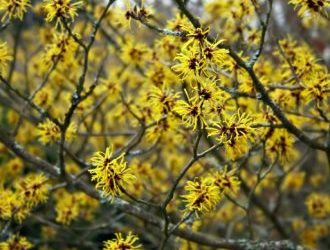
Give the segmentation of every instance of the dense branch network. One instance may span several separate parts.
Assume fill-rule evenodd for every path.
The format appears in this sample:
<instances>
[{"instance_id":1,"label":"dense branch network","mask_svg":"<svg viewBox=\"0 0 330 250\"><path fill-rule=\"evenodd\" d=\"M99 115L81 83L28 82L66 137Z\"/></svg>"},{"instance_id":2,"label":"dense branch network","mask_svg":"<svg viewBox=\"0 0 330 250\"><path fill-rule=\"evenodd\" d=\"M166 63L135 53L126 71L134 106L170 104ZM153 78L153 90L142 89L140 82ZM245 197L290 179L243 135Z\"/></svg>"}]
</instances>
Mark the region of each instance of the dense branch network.
<instances>
[{"instance_id":1,"label":"dense branch network","mask_svg":"<svg viewBox=\"0 0 330 250\"><path fill-rule=\"evenodd\" d=\"M1 246L32 248L32 244L20 234L21 229L35 224L44 226L40 233L54 237L47 243L41 236L33 245L78 246L89 249L99 248L101 244L95 239L102 230L112 238L102 243L104 249L141 249L143 244L160 249L197 249L199 245L229 249L292 249L300 250L327 246L326 237L329 231L330 197L326 192L330 158L329 75L325 62L321 62L307 44L299 44L290 37L282 39L274 30L275 0L259 1L212 1L200 6L189 1L173 0L170 6L176 6L175 16L167 22L162 15L172 11L164 2L153 10L140 1L122 6L115 0L100 3L92 1L86 5L78 0L43 0L39 7L26 0L0 1L0 34L14 41L11 54L8 44L0 42L0 110L3 114L0 123L0 178L0 204ZM326 26L329 1L291 1L307 29L313 21ZM100 222L104 218L114 217L113 224ZM310 168L312 158L320 167ZM55 219L46 211L54 208ZM41 38L36 42L34 27ZM299 205L291 204L292 196ZM74 239L70 244L66 234ZM57 231L65 240L55 236ZM82 224L73 224L79 218Z\"/></svg>"}]
</instances>

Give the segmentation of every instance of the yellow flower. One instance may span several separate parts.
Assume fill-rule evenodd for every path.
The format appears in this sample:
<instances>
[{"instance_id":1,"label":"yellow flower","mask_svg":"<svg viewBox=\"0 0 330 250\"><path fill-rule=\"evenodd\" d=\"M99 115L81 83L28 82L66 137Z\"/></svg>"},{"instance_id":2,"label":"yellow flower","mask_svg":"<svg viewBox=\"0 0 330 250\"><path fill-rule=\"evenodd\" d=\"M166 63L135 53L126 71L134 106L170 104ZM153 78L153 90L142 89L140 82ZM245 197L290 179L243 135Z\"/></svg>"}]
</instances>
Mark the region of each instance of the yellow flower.
<instances>
[{"instance_id":1,"label":"yellow flower","mask_svg":"<svg viewBox=\"0 0 330 250\"><path fill-rule=\"evenodd\" d=\"M159 39L155 41L155 49L157 49L157 52L161 55L163 59L168 59L173 60L175 57L180 47L180 44L178 44L177 40L178 39L174 37L164 36Z\"/></svg>"},{"instance_id":2,"label":"yellow flower","mask_svg":"<svg viewBox=\"0 0 330 250\"><path fill-rule=\"evenodd\" d=\"M127 186L132 185L135 176L131 174L131 169L127 167L127 165L124 159L124 154L122 154L116 158L112 158L112 148L107 147L105 152L96 152L91 159L91 163L96 167L88 171L92 174L92 181L96 181L96 188L101 190L104 196L111 196L113 198L121 194L123 189Z\"/></svg>"},{"instance_id":3,"label":"yellow flower","mask_svg":"<svg viewBox=\"0 0 330 250\"><path fill-rule=\"evenodd\" d=\"M238 193L240 185L240 182L237 176L235 175L236 169L233 169L229 171L227 171L227 165L223 170L214 172L210 177L211 179L214 183L219 189L221 193L224 193L229 194L234 196Z\"/></svg>"},{"instance_id":4,"label":"yellow flower","mask_svg":"<svg viewBox=\"0 0 330 250\"><path fill-rule=\"evenodd\" d=\"M65 140L70 142L71 141L75 138L77 130L77 125L73 122L71 122L68 127L66 131L65 138Z\"/></svg>"},{"instance_id":5,"label":"yellow flower","mask_svg":"<svg viewBox=\"0 0 330 250\"><path fill-rule=\"evenodd\" d=\"M28 241L26 237L21 237L17 235L12 235L11 237L4 242L0 243L0 249L3 250L26 250L31 249L33 245Z\"/></svg>"},{"instance_id":6,"label":"yellow flower","mask_svg":"<svg viewBox=\"0 0 330 250\"><path fill-rule=\"evenodd\" d=\"M224 145L225 153L225 154L229 159L233 161L236 160L244 155L248 152L249 148L249 144L248 140L242 139L238 140L233 140L232 143L228 143Z\"/></svg>"},{"instance_id":7,"label":"yellow flower","mask_svg":"<svg viewBox=\"0 0 330 250\"><path fill-rule=\"evenodd\" d=\"M5 220L10 218L12 214L11 205L11 200L12 194L9 190L9 193L7 190L0 188L0 219L4 219Z\"/></svg>"},{"instance_id":8,"label":"yellow flower","mask_svg":"<svg viewBox=\"0 0 330 250\"><path fill-rule=\"evenodd\" d=\"M5 76L7 73L7 65L8 61L12 60L12 56L9 55L8 46L7 48L7 43L0 43L0 76Z\"/></svg>"},{"instance_id":9,"label":"yellow flower","mask_svg":"<svg viewBox=\"0 0 330 250\"><path fill-rule=\"evenodd\" d=\"M317 242L318 238L317 237L317 232L313 229L315 228L310 227L305 229L299 234L299 236L305 248L306 247L314 249L318 246Z\"/></svg>"},{"instance_id":10,"label":"yellow flower","mask_svg":"<svg viewBox=\"0 0 330 250\"><path fill-rule=\"evenodd\" d=\"M70 0L44 0L44 9L47 14L46 19L47 22L52 22L55 18L56 20L56 28L59 24L63 28L63 22L66 21L62 19L70 19L72 22L77 15L78 8L82 7L83 1L73 2Z\"/></svg>"},{"instance_id":11,"label":"yellow flower","mask_svg":"<svg viewBox=\"0 0 330 250\"><path fill-rule=\"evenodd\" d=\"M126 7L127 9L124 15L126 20L128 23L128 27L132 26L131 25L131 19L141 20L144 21L151 17L153 12L151 9L147 9L144 5L144 1L142 0L141 3L142 4L136 5L132 8L130 5L129 1L126 1Z\"/></svg>"},{"instance_id":12,"label":"yellow flower","mask_svg":"<svg viewBox=\"0 0 330 250\"><path fill-rule=\"evenodd\" d=\"M10 160L6 163L6 167L5 165L7 175L10 176L15 177L22 173L23 169L23 161L19 158L15 158Z\"/></svg>"},{"instance_id":13,"label":"yellow flower","mask_svg":"<svg viewBox=\"0 0 330 250\"><path fill-rule=\"evenodd\" d=\"M171 19L168 21L167 22L166 28L167 28L171 30L181 31L183 30L183 26L186 31L190 29L192 32L194 29L194 28L192 24L190 22L185 16L186 15L182 15L179 13L177 13L175 17L176 18Z\"/></svg>"},{"instance_id":14,"label":"yellow flower","mask_svg":"<svg viewBox=\"0 0 330 250\"><path fill-rule=\"evenodd\" d=\"M318 218L322 218L326 216L330 215L330 196L326 194L322 193L312 193L306 198L305 203L307 207L309 214L314 217Z\"/></svg>"},{"instance_id":15,"label":"yellow flower","mask_svg":"<svg viewBox=\"0 0 330 250\"><path fill-rule=\"evenodd\" d=\"M197 178L193 181L188 181L185 186L184 190L188 193L182 196L186 205L186 209L189 211L194 211L204 213L211 212L209 211L213 210L220 200L221 199L221 195L217 186L208 179L206 178Z\"/></svg>"},{"instance_id":16,"label":"yellow flower","mask_svg":"<svg viewBox=\"0 0 330 250\"><path fill-rule=\"evenodd\" d=\"M309 46L305 44L300 45L290 37L288 39L284 39L279 41L280 46L286 57L290 62L295 70L295 74L296 74L298 78L304 82L306 78L310 79L312 74L310 74L320 70L324 70L318 59L313 52ZM283 62L284 76L289 79L292 75L292 71L289 64L284 61ZM280 50L273 53L278 56L282 59L281 51Z\"/></svg>"},{"instance_id":17,"label":"yellow flower","mask_svg":"<svg viewBox=\"0 0 330 250\"><path fill-rule=\"evenodd\" d=\"M300 236L303 246L312 249L319 249L318 247L320 246L319 242L322 241L322 238L326 240L329 234L329 226L325 224L317 223L317 224L310 226L304 229L303 232L301 232L299 236Z\"/></svg>"},{"instance_id":18,"label":"yellow flower","mask_svg":"<svg viewBox=\"0 0 330 250\"><path fill-rule=\"evenodd\" d=\"M24 15L27 11L27 7L30 7L31 5L29 0L0 0L0 12L4 11L5 13L0 21L3 22L8 18L10 19L15 18L22 20ZM0 57L1 59L1 55Z\"/></svg>"},{"instance_id":19,"label":"yellow flower","mask_svg":"<svg viewBox=\"0 0 330 250\"><path fill-rule=\"evenodd\" d=\"M231 115L224 113L222 121L214 123L213 126L208 128L208 136L218 135L217 140L226 144L232 144L236 141L243 139L253 139L252 134L257 130L251 126L253 122L252 117L245 113L241 113L238 111L235 115Z\"/></svg>"},{"instance_id":20,"label":"yellow flower","mask_svg":"<svg viewBox=\"0 0 330 250\"><path fill-rule=\"evenodd\" d=\"M169 114L167 113L172 112L175 105L177 99L178 99L179 95L178 93L174 93L171 89L167 88L167 86L163 85L162 88L155 87L154 86L148 94L147 92L147 98L150 102L149 101L150 106L154 108L160 113L164 115Z\"/></svg>"},{"instance_id":21,"label":"yellow flower","mask_svg":"<svg viewBox=\"0 0 330 250\"><path fill-rule=\"evenodd\" d=\"M223 42L221 39L220 41L213 43L214 44L207 42L204 48L203 49L203 53L206 59L214 64L219 67L220 66L224 66L226 60L230 60L228 56L227 56L229 52L227 49L220 49L219 50L218 45Z\"/></svg>"},{"instance_id":22,"label":"yellow flower","mask_svg":"<svg viewBox=\"0 0 330 250\"><path fill-rule=\"evenodd\" d=\"M272 135L270 136L266 142L266 151L270 158L274 160L278 157L279 161L283 164L287 162L291 162L295 157L296 155L296 151L294 147L295 138L285 130L283 129L276 129Z\"/></svg>"},{"instance_id":23,"label":"yellow flower","mask_svg":"<svg viewBox=\"0 0 330 250\"><path fill-rule=\"evenodd\" d=\"M302 171L294 171L296 172L292 172L286 175L281 188L286 191L291 192L298 192L302 187L304 183L306 173Z\"/></svg>"},{"instance_id":24,"label":"yellow flower","mask_svg":"<svg viewBox=\"0 0 330 250\"><path fill-rule=\"evenodd\" d=\"M49 107L52 102L52 96L53 98L52 91L49 89L42 89L35 95L34 102L37 105L43 108L45 108Z\"/></svg>"},{"instance_id":25,"label":"yellow flower","mask_svg":"<svg viewBox=\"0 0 330 250\"><path fill-rule=\"evenodd\" d=\"M120 95L117 94L120 92L121 88L120 84L119 79L117 79L115 74L114 74L109 77L105 79L100 79L100 88L98 89L96 89L96 91L100 91L100 93L102 93L106 92L109 96L109 97L116 98Z\"/></svg>"},{"instance_id":26,"label":"yellow flower","mask_svg":"<svg viewBox=\"0 0 330 250\"><path fill-rule=\"evenodd\" d=\"M72 194L65 191L66 192L59 192L60 195L57 197L56 202L55 208L56 214L56 221L62 224L66 225L70 225L72 221L78 217L79 215L79 203L77 199L75 194Z\"/></svg>"},{"instance_id":27,"label":"yellow flower","mask_svg":"<svg viewBox=\"0 0 330 250\"><path fill-rule=\"evenodd\" d=\"M27 205L25 200L24 200L19 192L14 192L13 190L9 189L0 189L0 218L6 219L6 218L10 217L14 217L15 220L20 223L27 217L30 212L31 208L32 207L25 206Z\"/></svg>"},{"instance_id":28,"label":"yellow flower","mask_svg":"<svg viewBox=\"0 0 330 250\"><path fill-rule=\"evenodd\" d=\"M60 140L61 135L61 131L59 127L53 122L48 119L45 122L38 125L38 131L37 133L39 137L39 140L44 144L46 144L50 142L55 142L59 140ZM77 128L75 124L76 123L70 123L66 131L65 138L66 141L69 141L73 139L76 133Z\"/></svg>"},{"instance_id":29,"label":"yellow flower","mask_svg":"<svg viewBox=\"0 0 330 250\"><path fill-rule=\"evenodd\" d=\"M204 101L205 107L209 114L212 115L216 115L216 116L220 114L218 109L220 106L224 108L227 104L226 103L227 100L231 97L230 94L223 91L217 86L217 82L216 79L212 78L200 77L196 77L197 82L196 86L194 88L195 92L198 94L200 99ZM216 113L214 114L210 114L211 113Z\"/></svg>"},{"instance_id":30,"label":"yellow flower","mask_svg":"<svg viewBox=\"0 0 330 250\"><path fill-rule=\"evenodd\" d=\"M197 53L195 51L191 51L186 48L184 48L181 53L179 53L175 59L179 61L179 64L174 65L172 68L175 72L178 72L180 77L184 80L185 79L189 80L193 79L197 76L202 75L202 73L206 73L206 68L207 66L206 59L202 57Z\"/></svg>"},{"instance_id":31,"label":"yellow flower","mask_svg":"<svg viewBox=\"0 0 330 250\"><path fill-rule=\"evenodd\" d=\"M179 122L174 115L167 115L167 117L159 120L156 125L149 128L146 133L146 137L148 141L153 142L160 140L165 143L173 143L180 142L182 139L183 141L182 134L177 132L179 131L178 130Z\"/></svg>"},{"instance_id":32,"label":"yellow flower","mask_svg":"<svg viewBox=\"0 0 330 250\"><path fill-rule=\"evenodd\" d=\"M174 82L178 82L179 80L173 71L172 71L165 65L160 62L156 62L152 64L148 68L145 74L147 76L148 82L152 85L159 87L164 84L169 85ZM159 54L163 55L163 52Z\"/></svg>"},{"instance_id":33,"label":"yellow flower","mask_svg":"<svg viewBox=\"0 0 330 250\"><path fill-rule=\"evenodd\" d=\"M24 200L26 206L31 207L46 201L48 197L48 188L47 181L48 181L47 177L42 174L32 174L34 175L29 175L21 180L17 182L17 192L20 193L21 198Z\"/></svg>"},{"instance_id":34,"label":"yellow flower","mask_svg":"<svg viewBox=\"0 0 330 250\"><path fill-rule=\"evenodd\" d=\"M128 64L132 64L136 66L143 66L146 62L150 53L150 51L146 45L142 43L138 43L134 44L132 41L122 45L121 59Z\"/></svg>"},{"instance_id":35,"label":"yellow flower","mask_svg":"<svg viewBox=\"0 0 330 250\"><path fill-rule=\"evenodd\" d=\"M103 250L120 250L124 249L129 250L141 250L142 248L143 247L139 244L140 245L136 245L136 241L138 241L138 237L130 232L129 232L126 238L123 237L121 233L115 233L116 239L110 240L103 242L104 248L103 246Z\"/></svg>"},{"instance_id":36,"label":"yellow flower","mask_svg":"<svg viewBox=\"0 0 330 250\"><path fill-rule=\"evenodd\" d=\"M60 138L60 129L56 124L49 120L47 120L47 121L38 125L38 136L40 136L39 140L44 144L46 144L50 142L54 142L59 140Z\"/></svg>"},{"instance_id":37,"label":"yellow flower","mask_svg":"<svg viewBox=\"0 0 330 250\"><path fill-rule=\"evenodd\" d=\"M51 43L46 46L45 52L42 59L42 63L43 71L47 72L48 68L54 63L58 60L58 67L63 65L63 68L72 68L72 65L74 65L76 60L76 51L78 47L78 45L74 40L74 39L67 34L63 33L54 33L53 38Z\"/></svg>"},{"instance_id":38,"label":"yellow flower","mask_svg":"<svg viewBox=\"0 0 330 250\"><path fill-rule=\"evenodd\" d=\"M153 179L154 179L155 173L157 170L153 169L151 163L147 161L135 159L133 159L130 163L130 167L134 173L137 178L133 185L129 186L128 185L128 189L129 193L133 193L137 197L142 197L142 196L145 192L147 188L152 186L153 181L149 181ZM157 179L157 182L159 182L159 179Z\"/></svg>"},{"instance_id":39,"label":"yellow flower","mask_svg":"<svg viewBox=\"0 0 330 250\"><path fill-rule=\"evenodd\" d=\"M188 97L188 102L181 100L177 101L177 104L173 111L177 112L182 118L182 122L183 121L186 127L192 127L194 131L198 126L198 122L203 128L206 123L206 122L203 116L202 109L203 100L199 100L198 98L194 97L192 98Z\"/></svg>"},{"instance_id":40,"label":"yellow flower","mask_svg":"<svg viewBox=\"0 0 330 250\"><path fill-rule=\"evenodd\" d=\"M328 99L330 95L329 87L330 85L330 76L326 71L326 70L311 72L310 74L304 82L303 84L305 88L301 93L304 98L309 102L314 101L317 107L321 107L322 105L326 106L327 104Z\"/></svg>"},{"instance_id":41,"label":"yellow flower","mask_svg":"<svg viewBox=\"0 0 330 250\"><path fill-rule=\"evenodd\" d=\"M284 109L287 110L294 109L296 106L296 96L300 97L300 93L298 92L294 93L293 91L282 89L275 89L274 91L270 93L271 98L280 106Z\"/></svg>"},{"instance_id":42,"label":"yellow flower","mask_svg":"<svg viewBox=\"0 0 330 250\"><path fill-rule=\"evenodd\" d=\"M19 122L19 117L18 113L12 110L10 110L7 115L8 123L12 125L17 124L18 120Z\"/></svg>"},{"instance_id":43,"label":"yellow flower","mask_svg":"<svg viewBox=\"0 0 330 250\"><path fill-rule=\"evenodd\" d=\"M188 40L185 45L186 46L190 45L188 44L203 46L205 42L207 37L210 30L210 28L203 29L199 27L200 28L191 28L191 26L190 25L186 26L187 25L181 25L181 30L187 34L184 36L188 38Z\"/></svg>"},{"instance_id":44,"label":"yellow flower","mask_svg":"<svg viewBox=\"0 0 330 250\"><path fill-rule=\"evenodd\" d=\"M328 176L326 175L328 174L321 173L319 172L314 174L310 176L309 177L309 181L312 186L312 187L316 188L314 187L319 187L326 182Z\"/></svg>"},{"instance_id":45,"label":"yellow flower","mask_svg":"<svg viewBox=\"0 0 330 250\"><path fill-rule=\"evenodd\" d=\"M79 193L75 193L75 196L78 201L79 207L79 214L84 220L89 221L93 220L95 211L96 211L100 204L99 201L93 198L82 192L77 192Z\"/></svg>"},{"instance_id":46,"label":"yellow flower","mask_svg":"<svg viewBox=\"0 0 330 250\"><path fill-rule=\"evenodd\" d=\"M330 7L330 2L327 0L290 0L289 2L299 7L298 15L302 17L306 15L307 14L311 14L314 16L318 16L318 14L324 11L329 5Z\"/></svg>"}]
</instances>

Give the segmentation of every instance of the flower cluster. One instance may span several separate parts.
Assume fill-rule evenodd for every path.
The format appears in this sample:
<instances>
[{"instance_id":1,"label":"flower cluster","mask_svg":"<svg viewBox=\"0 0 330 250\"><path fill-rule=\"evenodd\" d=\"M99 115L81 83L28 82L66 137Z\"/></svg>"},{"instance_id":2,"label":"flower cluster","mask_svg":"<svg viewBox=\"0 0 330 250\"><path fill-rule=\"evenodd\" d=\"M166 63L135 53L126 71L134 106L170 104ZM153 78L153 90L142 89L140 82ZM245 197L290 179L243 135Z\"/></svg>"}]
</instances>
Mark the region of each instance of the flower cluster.
<instances>
[{"instance_id":1,"label":"flower cluster","mask_svg":"<svg viewBox=\"0 0 330 250\"><path fill-rule=\"evenodd\" d=\"M4 219L8 219L13 218L18 222L22 222L36 206L47 201L49 195L49 191L48 178L42 174L30 174L15 182L13 187L0 188L0 218ZM9 184L5 183L5 187Z\"/></svg>"},{"instance_id":2,"label":"flower cluster","mask_svg":"<svg viewBox=\"0 0 330 250\"><path fill-rule=\"evenodd\" d=\"M48 197L48 186L47 184L48 178L46 177L42 174L38 175L32 175L28 176L21 180L17 183L17 192L19 192L21 197L25 202L25 206L31 207L46 201Z\"/></svg>"},{"instance_id":3,"label":"flower cluster","mask_svg":"<svg viewBox=\"0 0 330 250\"><path fill-rule=\"evenodd\" d=\"M330 199L329 195L321 193L311 193L306 199L305 203L308 209L309 214L314 217L319 218L323 218L330 215Z\"/></svg>"},{"instance_id":4,"label":"flower cluster","mask_svg":"<svg viewBox=\"0 0 330 250\"><path fill-rule=\"evenodd\" d=\"M28 0L1 0L0 3L0 13L3 12L4 12L4 14L1 19L1 22L5 22L8 19L12 19L17 18L21 20L22 20L24 15L27 11L27 8L31 6L30 1Z\"/></svg>"},{"instance_id":5,"label":"flower cluster","mask_svg":"<svg viewBox=\"0 0 330 250\"><path fill-rule=\"evenodd\" d=\"M0 76L5 76L7 73L7 64L12 58L12 56L10 56L7 45L6 43L0 43Z\"/></svg>"},{"instance_id":6,"label":"flower cluster","mask_svg":"<svg viewBox=\"0 0 330 250\"><path fill-rule=\"evenodd\" d=\"M67 22L68 20L73 21L76 16L78 15L77 13L78 9L82 6L83 2L81 1L61 0L44 0L44 9L47 15L46 16L46 21L48 22L52 22L55 18L56 22L56 26L61 25L59 26L63 28L63 22Z\"/></svg>"},{"instance_id":7,"label":"flower cluster","mask_svg":"<svg viewBox=\"0 0 330 250\"><path fill-rule=\"evenodd\" d=\"M182 26L181 28L186 34L187 41L182 47L181 53L178 54L176 58L179 62L179 64L177 64L172 67L174 71L178 72L181 78L188 80L192 80L199 76L203 77L209 75L208 70L209 67L214 68L220 68L225 66L225 61L229 50L218 48L222 41L211 43L207 41L207 36L209 29L204 30L201 28L194 29L189 27Z\"/></svg>"},{"instance_id":8,"label":"flower cluster","mask_svg":"<svg viewBox=\"0 0 330 250\"><path fill-rule=\"evenodd\" d=\"M252 118L250 117L246 114L240 114L239 112L235 115L225 115L221 123L216 123L215 122L214 127L210 127L208 135L210 136L217 135L217 140L224 143L229 144L234 144L236 140L237 141L241 140L242 139L247 139L248 137L252 137L252 132L255 130L251 127L252 123Z\"/></svg>"},{"instance_id":9,"label":"flower cluster","mask_svg":"<svg viewBox=\"0 0 330 250\"><path fill-rule=\"evenodd\" d=\"M124 238L121 233L116 233L115 235L116 239L112 240L108 240L103 243L104 247L103 246L103 250L114 250L118 249L137 250L142 249L142 246L135 243L138 241L138 237L130 232L129 232L127 236L127 237Z\"/></svg>"},{"instance_id":10,"label":"flower cluster","mask_svg":"<svg viewBox=\"0 0 330 250\"><path fill-rule=\"evenodd\" d=\"M68 193L63 190L59 190L56 194L56 207L55 205L56 216L55 220L59 223L68 226L75 220L76 220L80 217L86 220L93 220L94 211L98 206L98 202L94 199L86 195L85 193L81 192Z\"/></svg>"},{"instance_id":11,"label":"flower cluster","mask_svg":"<svg viewBox=\"0 0 330 250\"><path fill-rule=\"evenodd\" d=\"M55 142L60 140L61 136L61 131L60 127L53 122L49 120L46 121L46 122L39 124L38 129L39 127L38 134L39 138L42 143L46 144L50 142ZM65 137L66 140L69 141L73 138L76 132L76 125L72 122L68 127Z\"/></svg>"},{"instance_id":12,"label":"flower cluster","mask_svg":"<svg viewBox=\"0 0 330 250\"><path fill-rule=\"evenodd\" d=\"M216 171L211 175L207 177L196 178L194 181L188 181L185 186L185 190L187 194L181 196L186 204L186 209L189 211L193 211L203 213L207 213L215 209L216 206L225 194L228 195L236 195L239 190L240 182L235 174L236 169L233 169L228 172L226 167L221 171Z\"/></svg>"},{"instance_id":13,"label":"flower cluster","mask_svg":"<svg viewBox=\"0 0 330 250\"><path fill-rule=\"evenodd\" d=\"M28 240L26 237L23 237L18 235L14 235L12 236L4 242L0 243L0 248L4 250L13 250L11 249L20 250L26 250L31 249L33 245Z\"/></svg>"},{"instance_id":14,"label":"flower cluster","mask_svg":"<svg viewBox=\"0 0 330 250\"><path fill-rule=\"evenodd\" d=\"M330 6L330 2L327 0L290 0L289 2L299 8L298 13L298 15L302 17L307 16L317 17L318 16L323 12L324 14L325 9Z\"/></svg>"},{"instance_id":15,"label":"flower cluster","mask_svg":"<svg viewBox=\"0 0 330 250\"><path fill-rule=\"evenodd\" d=\"M238 178L235 174L237 170L234 168L229 171L227 171L227 165L222 171L218 171L212 174L210 177L214 183L220 190L220 192L229 195L233 195L233 196L237 195L238 192L240 187L240 182Z\"/></svg>"},{"instance_id":16,"label":"flower cluster","mask_svg":"<svg viewBox=\"0 0 330 250\"><path fill-rule=\"evenodd\" d=\"M125 187L130 185L134 182L135 176L131 172L130 168L127 167L127 164L124 159L124 154L121 154L120 156L113 158L113 148L107 147L105 152L96 152L92 158L91 157L91 161L95 168L89 170L92 176L92 181L96 181L96 188L100 189L104 196L111 196L112 198L116 197L121 194Z\"/></svg>"},{"instance_id":17,"label":"flower cluster","mask_svg":"<svg viewBox=\"0 0 330 250\"><path fill-rule=\"evenodd\" d=\"M217 205L221 198L220 193L219 195L219 190L216 185L215 185L207 179L203 178L199 179L195 179L194 181L188 181L185 186L185 191L188 193L182 196L185 202L187 210L205 213L209 212L214 209L216 205Z\"/></svg>"}]
</instances>

